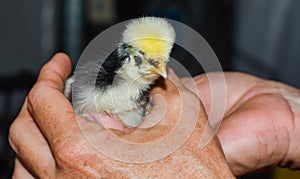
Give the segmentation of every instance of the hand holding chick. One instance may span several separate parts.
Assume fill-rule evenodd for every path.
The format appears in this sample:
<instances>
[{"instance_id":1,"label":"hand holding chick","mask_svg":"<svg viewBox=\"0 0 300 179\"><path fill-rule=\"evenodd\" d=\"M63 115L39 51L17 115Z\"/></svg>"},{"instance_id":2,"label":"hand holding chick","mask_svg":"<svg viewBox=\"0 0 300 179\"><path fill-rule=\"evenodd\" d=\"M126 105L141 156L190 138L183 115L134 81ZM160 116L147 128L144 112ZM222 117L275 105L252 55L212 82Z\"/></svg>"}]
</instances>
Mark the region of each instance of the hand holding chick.
<instances>
[{"instance_id":1,"label":"hand holding chick","mask_svg":"<svg viewBox=\"0 0 300 179\"><path fill-rule=\"evenodd\" d=\"M88 122L84 119L75 115L72 107L67 99L63 96L64 81L67 77L70 71L70 62L65 55L56 55L41 71L38 82L34 86L29 95L18 117L12 126L10 132L10 141L12 146L16 153L17 157L15 166L14 177L59 178L167 178L174 178L178 177L193 178L228 178L232 176L216 138L204 148L200 150L198 147L199 138L207 120L205 112L202 107L199 120L193 133L187 142L172 154L160 160L141 164L129 163L121 162L107 157L100 152L86 139L77 123L83 123L91 130L89 135L94 136L98 135L99 130L92 130L99 128L97 124ZM178 118L172 110L180 111L181 105L177 103L179 90L184 94L194 101L198 99L195 95L183 87L177 78L174 84L167 80L166 88L158 87L154 89L155 93L164 95L168 107L167 112L163 121L168 126L172 126L172 122ZM163 128L156 126L146 131L140 131L139 127L133 132L131 140L145 140L143 142L154 140L148 136L134 135L143 133L154 134L158 137L165 134ZM177 77L171 74L175 80ZM194 111L191 107L190 112Z\"/></svg>"}]
</instances>

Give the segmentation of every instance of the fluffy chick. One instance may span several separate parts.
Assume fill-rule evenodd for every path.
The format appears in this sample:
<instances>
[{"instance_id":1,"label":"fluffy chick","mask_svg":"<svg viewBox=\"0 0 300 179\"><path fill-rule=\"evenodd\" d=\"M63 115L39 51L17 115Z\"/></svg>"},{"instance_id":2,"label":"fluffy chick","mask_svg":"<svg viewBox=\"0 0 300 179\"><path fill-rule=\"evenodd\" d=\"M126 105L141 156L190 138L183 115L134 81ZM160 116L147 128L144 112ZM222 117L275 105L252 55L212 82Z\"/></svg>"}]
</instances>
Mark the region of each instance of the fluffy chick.
<instances>
[{"instance_id":1,"label":"fluffy chick","mask_svg":"<svg viewBox=\"0 0 300 179\"><path fill-rule=\"evenodd\" d=\"M167 77L166 63L168 62L170 53L175 39L175 32L173 28L167 21L162 18L152 17L143 17L131 21L123 32L121 41L117 48L106 58L99 70L94 88L87 90L87 96L81 98L82 102L74 110L79 115L85 115L91 112L96 112L102 114L109 115L116 119L120 120L124 125L130 128L138 126L143 120L146 114L150 111L151 107L148 95L152 85L161 76L165 78ZM67 80L65 88L65 95L71 99L72 85L75 77L72 77Z\"/></svg>"}]
</instances>

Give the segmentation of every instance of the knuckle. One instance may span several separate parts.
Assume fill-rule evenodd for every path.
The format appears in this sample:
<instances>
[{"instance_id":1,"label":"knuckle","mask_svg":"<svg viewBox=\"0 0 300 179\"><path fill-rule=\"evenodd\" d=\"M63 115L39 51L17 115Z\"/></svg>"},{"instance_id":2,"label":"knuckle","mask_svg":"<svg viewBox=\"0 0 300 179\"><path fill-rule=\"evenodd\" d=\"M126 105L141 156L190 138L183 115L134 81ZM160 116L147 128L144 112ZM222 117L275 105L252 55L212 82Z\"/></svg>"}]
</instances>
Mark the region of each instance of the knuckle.
<instances>
[{"instance_id":1,"label":"knuckle","mask_svg":"<svg viewBox=\"0 0 300 179\"><path fill-rule=\"evenodd\" d=\"M85 169L94 167L96 166L92 166L88 167L88 166L93 159L92 154L86 151L91 151L83 143L83 145L78 143L74 145L71 145L66 143L58 149L56 150L55 154L55 158L57 166L60 169L66 169L74 171L77 171L81 173L90 173Z\"/></svg>"},{"instance_id":2,"label":"knuckle","mask_svg":"<svg viewBox=\"0 0 300 179\"><path fill-rule=\"evenodd\" d=\"M15 122L13 122L9 129L9 133L8 138L9 143L13 149L14 151L15 149L15 142L14 144L15 140L16 129L16 125Z\"/></svg>"},{"instance_id":3,"label":"knuckle","mask_svg":"<svg viewBox=\"0 0 300 179\"><path fill-rule=\"evenodd\" d=\"M28 109L31 113L35 111L33 110L38 107L43 106L41 103L45 102L43 101L43 97L41 96L45 90L44 86L41 82L37 82L35 86L32 88L28 94L27 99L27 107Z\"/></svg>"},{"instance_id":4,"label":"knuckle","mask_svg":"<svg viewBox=\"0 0 300 179\"><path fill-rule=\"evenodd\" d=\"M83 154L82 153L82 148L81 150L79 146L78 148L78 144L74 143L73 140L70 140L66 142L61 142L63 141L59 140L55 142L55 158L57 162L58 166L63 167L61 166L65 166L76 167L77 164Z\"/></svg>"},{"instance_id":5,"label":"knuckle","mask_svg":"<svg viewBox=\"0 0 300 179\"><path fill-rule=\"evenodd\" d=\"M31 91L29 93L27 97L28 107L32 107L33 105L37 103L37 98L38 100L37 95L39 94L36 88L37 87L33 87Z\"/></svg>"},{"instance_id":6,"label":"knuckle","mask_svg":"<svg viewBox=\"0 0 300 179\"><path fill-rule=\"evenodd\" d=\"M16 153L17 152L17 148L18 142L19 137L21 128L22 127L19 120L18 121L18 117L11 125L9 129L9 131L8 140L10 145L13 149Z\"/></svg>"}]
</instances>

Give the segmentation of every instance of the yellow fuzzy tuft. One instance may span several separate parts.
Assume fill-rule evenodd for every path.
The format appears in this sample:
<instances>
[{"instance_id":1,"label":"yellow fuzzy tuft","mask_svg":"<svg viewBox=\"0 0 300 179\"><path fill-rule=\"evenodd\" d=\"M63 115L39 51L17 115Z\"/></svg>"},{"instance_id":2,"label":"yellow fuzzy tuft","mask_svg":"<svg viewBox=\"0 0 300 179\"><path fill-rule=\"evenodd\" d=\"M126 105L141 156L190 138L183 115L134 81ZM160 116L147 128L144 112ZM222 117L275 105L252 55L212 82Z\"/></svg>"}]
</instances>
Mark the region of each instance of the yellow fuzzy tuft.
<instances>
[{"instance_id":1,"label":"yellow fuzzy tuft","mask_svg":"<svg viewBox=\"0 0 300 179\"><path fill-rule=\"evenodd\" d=\"M163 56L166 54L168 54L170 49L169 50L170 43L165 41L165 40L149 38L144 38L146 39L137 40L134 42L132 42L132 45L137 47L146 54L150 56L153 55L159 55Z\"/></svg>"},{"instance_id":2,"label":"yellow fuzzy tuft","mask_svg":"<svg viewBox=\"0 0 300 179\"><path fill-rule=\"evenodd\" d=\"M162 18L152 17L144 17L142 18L136 19L131 22L127 25L125 30L123 33L123 42L129 44L142 51L147 55L152 56L157 55L167 57L172 49L173 44L175 40L175 32L173 28L166 20Z\"/></svg>"}]
</instances>

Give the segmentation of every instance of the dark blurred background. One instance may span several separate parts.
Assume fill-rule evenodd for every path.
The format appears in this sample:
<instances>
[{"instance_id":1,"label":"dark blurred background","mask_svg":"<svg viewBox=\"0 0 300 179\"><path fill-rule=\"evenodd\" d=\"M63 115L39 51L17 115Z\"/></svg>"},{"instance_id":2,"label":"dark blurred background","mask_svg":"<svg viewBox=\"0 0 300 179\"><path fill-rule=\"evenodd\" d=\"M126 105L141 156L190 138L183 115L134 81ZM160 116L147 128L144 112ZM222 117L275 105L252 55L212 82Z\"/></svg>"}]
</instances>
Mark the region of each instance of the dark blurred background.
<instances>
[{"instance_id":1,"label":"dark blurred background","mask_svg":"<svg viewBox=\"0 0 300 179\"><path fill-rule=\"evenodd\" d=\"M0 118L0 178L10 178L12 172L14 155L8 144L7 138L9 126L18 113L25 97L35 80L41 67L45 63L57 52L62 51L67 53L75 64L85 46L99 33L110 26L125 20L148 15L164 17L179 21L191 27L200 33L209 43L217 55L224 70L232 70L245 72L266 78L281 81L300 88L300 10L300 1L296 0L189 0L182 1L176 0L167 0L163 1L157 0L84 0L45 0L41 1L29 0L2 0L0 4L0 20L1 24L0 33ZM296 178L300 177L297 173L280 169L276 169L257 173L240 178ZM193 61L187 60L183 62L193 75L201 73L201 68L197 68ZM184 59L189 59L189 53L175 49L173 53L177 53Z\"/></svg>"}]
</instances>

